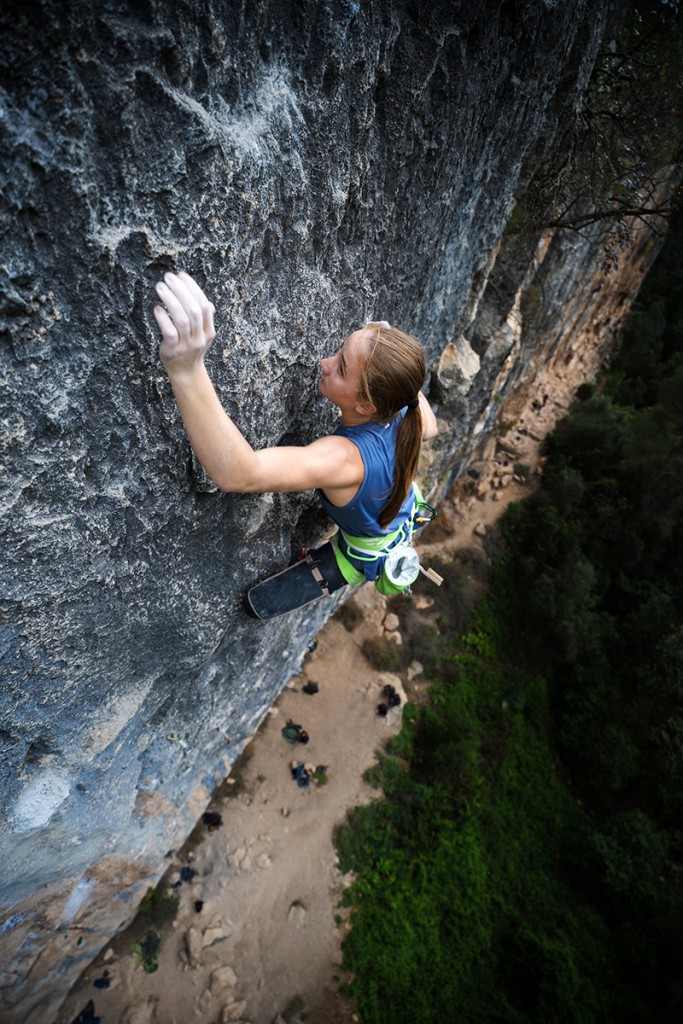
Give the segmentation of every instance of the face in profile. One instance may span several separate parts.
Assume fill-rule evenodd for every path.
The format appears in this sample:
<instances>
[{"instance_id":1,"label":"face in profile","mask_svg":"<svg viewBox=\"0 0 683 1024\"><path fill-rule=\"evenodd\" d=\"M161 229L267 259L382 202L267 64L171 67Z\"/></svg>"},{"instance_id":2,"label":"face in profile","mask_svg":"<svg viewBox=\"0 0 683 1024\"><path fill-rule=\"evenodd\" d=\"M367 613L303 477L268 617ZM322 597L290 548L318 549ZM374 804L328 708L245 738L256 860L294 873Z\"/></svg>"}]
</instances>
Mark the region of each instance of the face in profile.
<instances>
[{"instance_id":1,"label":"face in profile","mask_svg":"<svg viewBox=\"0 0 683 1024\"><path fill-rule=\"evenodd\" d=\"M340 408L353 408L360 400L361 362L366 352L371 333L365 327L347 336L341 347L335 354L320 361L322 375L318 383L318 387L321 394Z\"/></svg>"}]
</instances>

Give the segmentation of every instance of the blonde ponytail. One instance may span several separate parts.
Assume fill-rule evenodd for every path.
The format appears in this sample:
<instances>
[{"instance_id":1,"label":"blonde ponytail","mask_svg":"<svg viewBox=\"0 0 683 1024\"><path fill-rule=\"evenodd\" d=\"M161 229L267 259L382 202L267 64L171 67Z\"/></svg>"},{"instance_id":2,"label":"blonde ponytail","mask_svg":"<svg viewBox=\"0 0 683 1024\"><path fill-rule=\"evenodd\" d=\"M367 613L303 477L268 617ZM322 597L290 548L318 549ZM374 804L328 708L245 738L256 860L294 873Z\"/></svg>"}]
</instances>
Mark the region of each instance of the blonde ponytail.
<instances>
[{"instance_id":1,"label":"blonde ponytail","mask_svg":"<svg viewBox=\"0 0 683 1024\"><path fill-rule=\"evenodd\" d=\"M417 340L397 328L371 323L368 327L376 334L370 341L368 358L361 367L361 380L360 395L363 400L374 405L377 411L374 417L378 422L387 422L395 418L404 407L408 406L397 433L394 478L391 493L379 517L380 526L385 529L396 516L408 493L416 474L422 439L422 416L419 404L414 405L426 375L425 351Z\"/></svg>"}]
</instances>

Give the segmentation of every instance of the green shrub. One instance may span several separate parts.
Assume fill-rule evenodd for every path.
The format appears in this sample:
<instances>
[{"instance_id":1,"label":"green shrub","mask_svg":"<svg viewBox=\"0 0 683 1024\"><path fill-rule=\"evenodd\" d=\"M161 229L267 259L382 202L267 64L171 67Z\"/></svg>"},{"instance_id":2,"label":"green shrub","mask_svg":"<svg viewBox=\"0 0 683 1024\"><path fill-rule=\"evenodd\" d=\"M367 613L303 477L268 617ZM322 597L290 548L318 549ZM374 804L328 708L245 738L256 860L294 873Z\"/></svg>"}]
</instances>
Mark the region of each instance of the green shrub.
<instances>
[{"instance_id":1,"label":"green shrub","mask_svg":"<svg viewBox=\"0 0 683 1024\"><path fill-rule=\"evenodd\" d=\"M354 600L350 599L337 608L333 616L340 622L348 632L353 632L358 625L363 621L363 612Z\"/></svg>"},{"instance_id":2,"label":"green shrub","mask_svg":"<svg viewBox=\"0 0 683 1024\"><path fill-rule=\"evenodd\" d=\"M593 833L590 843L598 861L606 890L618 906L624 900L633 901L641 912L653 913L665 895L659 880L663 875L665 860L668 850L668 840L656 827L646 814L639 810L633 809L615 815L606 821L602 829Z\"/></svg>"},{"instance_id":3,"label":"green shrub","mask_svg":"<svg viewBox=\"0 0 683 1024\"><path fill-rule=\"evenodd\" d=\"M161 937L159 933L154 931L150 931L146 933L132 945L131 950L137 957L140 965L146 973L154 973L158 968L158 954L161 947Z\"/></svg>"},{"instance_id":4,"label":"green shrub","mask_svg":"<svg viewBox=\"0 0 683 1024\"><path fill-rule=\"evenodd\" d=\"M371 667L377 671L393 671L398 667L400 657L397 645L383 636L368 638L364 640L361 649L364 656Z\"/></svg>"},{"instance_id":5,"label":"green shrub","mask_svg":"<svg viewBox=\"0 0 683 1024\"><path fill-rule=\"evenodd\" d=\"M174 892L169 892L166 881L162 881L156 888L149 887L138 908L137 921L141 930L156 929L162 929L173 922L177 914L179 903L179 895Z\"/></svg>"},{"instance_id":6,"label":"green shrub","mask_svg":"<svg viewBox=\"0 0 683 1024\"><path fill-rule=\"evenodd\" d=\"M423 666L424 673L427 678L433 678L438 671L442 660L447 651L447 643L437 629L433 625L421 624L405 637L402 653L402 660L405 664L417 659Z\"/></svg>"}]
</instances>

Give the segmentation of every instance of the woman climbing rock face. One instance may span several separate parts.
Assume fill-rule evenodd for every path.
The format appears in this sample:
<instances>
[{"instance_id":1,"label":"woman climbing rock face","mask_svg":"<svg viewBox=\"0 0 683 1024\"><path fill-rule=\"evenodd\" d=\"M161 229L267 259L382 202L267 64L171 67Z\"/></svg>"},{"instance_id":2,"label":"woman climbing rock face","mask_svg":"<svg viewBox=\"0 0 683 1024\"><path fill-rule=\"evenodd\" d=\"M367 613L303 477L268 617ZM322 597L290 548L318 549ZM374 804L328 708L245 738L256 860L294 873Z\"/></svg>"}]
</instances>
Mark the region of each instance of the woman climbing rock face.
<instances>
[{"instance_id":1,"label":"woman climbing rock face","mask_svg":"<svg viewBox=\"0 0 683 1024\"><path fill-rule=\"evenodd\" d=\"M246 609L261 619L302 606L349 583L372 579L383 593L399 590L383 573L389 550L410 540L419 495L413 481L422 441L436 435L436 419L421 389L426 373L424 350L414 338L382 321L353 332L334 355L321 360L320 392L342 411L338 430L305 446L286 446L254 450L221 406L203 360L215 337L213 305L188 273L168 274L156 289L163 306L155 306L154 313L162 335L160 356L169 376L188 437L202 466L220 489L227 492L278 492L316 489L328 514L341 529L328 543L249 592Z\"/></svg>"}]
</instances>

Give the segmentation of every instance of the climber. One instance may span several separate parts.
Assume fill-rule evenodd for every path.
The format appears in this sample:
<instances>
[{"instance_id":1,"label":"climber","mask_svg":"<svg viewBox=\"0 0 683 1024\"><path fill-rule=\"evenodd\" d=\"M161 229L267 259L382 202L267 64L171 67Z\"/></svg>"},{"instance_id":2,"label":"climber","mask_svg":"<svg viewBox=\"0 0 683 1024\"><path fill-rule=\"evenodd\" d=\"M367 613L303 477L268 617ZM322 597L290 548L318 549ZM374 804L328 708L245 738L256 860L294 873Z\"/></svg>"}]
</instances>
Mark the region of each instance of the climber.
<instances>
[{"instance_id":1,"label":"climber","mask_svg":"<svg viewBox=\"0 0 683 1024\"><path fill-rule=\"evenodd\" d=\"M389 594L402 588L382 571L389 551L409 541L416 521L428 521L433 510L424 504L413 482L422 440L436 436L436 419L421 390L426 372L424 348L413 338L383 321L371 323L350 335L335 354L321 360L320 393L341 410L341 422L334 433L301 447L285 446L254 450L221 406L203 360L214 339L213 305L190 275L167 273L155 288L162 303L153 309L162 337L159 354L168 373L189 440L201 464L220 489L229 492L284 492L315 488L326 511L339 528L332 540L249 592L247 609L258 618L267 618L364 579L374 580L380 591Z\"/></svg>"}]
</instances>

